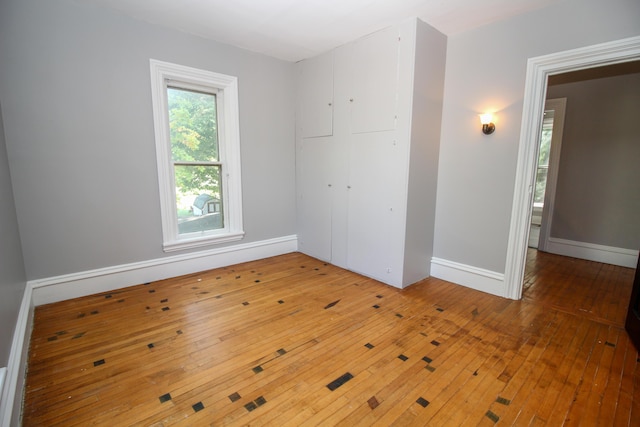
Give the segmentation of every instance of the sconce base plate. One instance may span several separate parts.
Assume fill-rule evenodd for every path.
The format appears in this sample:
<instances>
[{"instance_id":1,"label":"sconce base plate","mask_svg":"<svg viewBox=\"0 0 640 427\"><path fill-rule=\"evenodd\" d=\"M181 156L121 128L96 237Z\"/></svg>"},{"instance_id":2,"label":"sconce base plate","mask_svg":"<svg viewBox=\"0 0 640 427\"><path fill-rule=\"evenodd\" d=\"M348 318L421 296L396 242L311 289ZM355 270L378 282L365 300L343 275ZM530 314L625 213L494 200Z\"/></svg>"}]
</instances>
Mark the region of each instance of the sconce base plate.
<instances>
[{"instance_id":1,"label":"sconce base plate","mask_svg":"<svg viewBox=\"0 0 640 427\"><path fill-rule=\"evenodd\" d=\"M494 123L490 123L488 124L483 124L482 128L482 132L486 135L492 134L495 130L495 126Z\"/></svg>"}]
</instances>

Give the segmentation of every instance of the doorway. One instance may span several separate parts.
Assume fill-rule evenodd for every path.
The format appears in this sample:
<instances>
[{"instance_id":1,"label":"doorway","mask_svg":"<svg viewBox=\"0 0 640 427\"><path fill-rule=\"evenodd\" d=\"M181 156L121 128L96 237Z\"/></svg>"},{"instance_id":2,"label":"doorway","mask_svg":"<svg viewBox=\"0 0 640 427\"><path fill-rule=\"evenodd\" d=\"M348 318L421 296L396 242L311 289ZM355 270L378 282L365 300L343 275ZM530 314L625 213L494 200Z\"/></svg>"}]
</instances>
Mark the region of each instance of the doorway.
<instances>
[{"instance_id":1,"label":"doorway","mask_svg":"<svg viewBox=\"0 0 640 427\"><path fill-rule=\"evenodd\" d=\"M545 100L548 76L584 69L619 63L635 61L640 59L640 36L621 40L530 59L528 63L523 110L523 118L517 167L505 272L505 297L519 300L522 296L523 283L530 223L532 211L533 189L537 164L538 145Z\"/></svg>"}]
</instances>

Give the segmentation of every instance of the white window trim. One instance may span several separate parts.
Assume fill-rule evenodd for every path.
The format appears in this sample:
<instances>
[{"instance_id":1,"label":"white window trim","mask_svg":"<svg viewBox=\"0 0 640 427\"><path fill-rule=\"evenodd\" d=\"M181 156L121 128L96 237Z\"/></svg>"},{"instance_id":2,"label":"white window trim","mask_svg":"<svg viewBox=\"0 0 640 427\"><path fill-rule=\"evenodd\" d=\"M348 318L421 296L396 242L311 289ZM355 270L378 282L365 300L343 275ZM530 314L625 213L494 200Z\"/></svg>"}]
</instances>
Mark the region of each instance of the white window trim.
<instances>
[{"instance_id":1,"label":"white window trim","mask_svg":"<svg viewBox=\"0 0 640 427\"><path fill-rule=\"evenodd\" d=\"M153 112L158 174L164 251L168 252L239 240L243 238L240 147L239 126L238 85L236 77L150 59ZM166 87L169 81L179 82L177 86L186 87L192 85L196 87L215 88L223 98L223 107L219 114L219 118L224 135L219 134L219 157L224 166L222 191L223 201L224 229L191 234L180 236L178 232L174 175L172 166L168 117L168 105Z\"/></svg>"}]
</instances>

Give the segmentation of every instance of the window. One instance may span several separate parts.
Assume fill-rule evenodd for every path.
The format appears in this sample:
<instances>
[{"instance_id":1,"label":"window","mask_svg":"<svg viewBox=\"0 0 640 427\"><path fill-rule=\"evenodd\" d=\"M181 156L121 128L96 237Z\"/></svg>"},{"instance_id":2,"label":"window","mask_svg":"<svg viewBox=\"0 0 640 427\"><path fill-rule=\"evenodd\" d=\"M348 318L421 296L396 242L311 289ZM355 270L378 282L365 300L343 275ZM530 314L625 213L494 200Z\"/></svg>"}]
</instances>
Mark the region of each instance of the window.
<instances>
[{"instance_id":1,"label":"window","mask_svg":"<svg viewBox=\"0 0 640 427\"><path fill-rule=\"evenodd\" d=\"M243 238L242 221L237 77L225 75L159 61L151 60L151 81L160 195L164 251L171 251L237 240Z\"/></svg>"},{"instance_id":2,"label":"window","mask_svg":"<svg viewBox=\"0 0 640 427\"><path fill-rule=\"evenodd\" d=\"M539 146L539 150L534 197L534 206L541 209L544 204L545 192L547 184L547 179L549 167L550 152L554 117L554 110L545 110Z\"/></svg>"}]
</instances>

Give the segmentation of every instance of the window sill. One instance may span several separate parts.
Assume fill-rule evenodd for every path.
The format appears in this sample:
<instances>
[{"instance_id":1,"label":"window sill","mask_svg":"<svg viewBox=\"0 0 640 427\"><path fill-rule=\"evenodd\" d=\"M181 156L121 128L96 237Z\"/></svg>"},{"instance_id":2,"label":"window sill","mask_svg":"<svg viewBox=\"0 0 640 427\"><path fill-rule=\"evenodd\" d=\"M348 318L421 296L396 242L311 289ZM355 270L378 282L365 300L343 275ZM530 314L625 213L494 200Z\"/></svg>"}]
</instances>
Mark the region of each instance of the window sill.
<instances>
[{"instance_id":1,"label":"window sill","mask_svg":"<svg viewBox=\"0 0 640 427\"><path fill-rule=\"evenodd\" d=\"M241 240L244 236L244 231L238 231L229 233L211 236L194 238L185 239L163 243L163 248L164 252L173 252L188 249L230 242Z\"/></svg>"}]
</instances>

